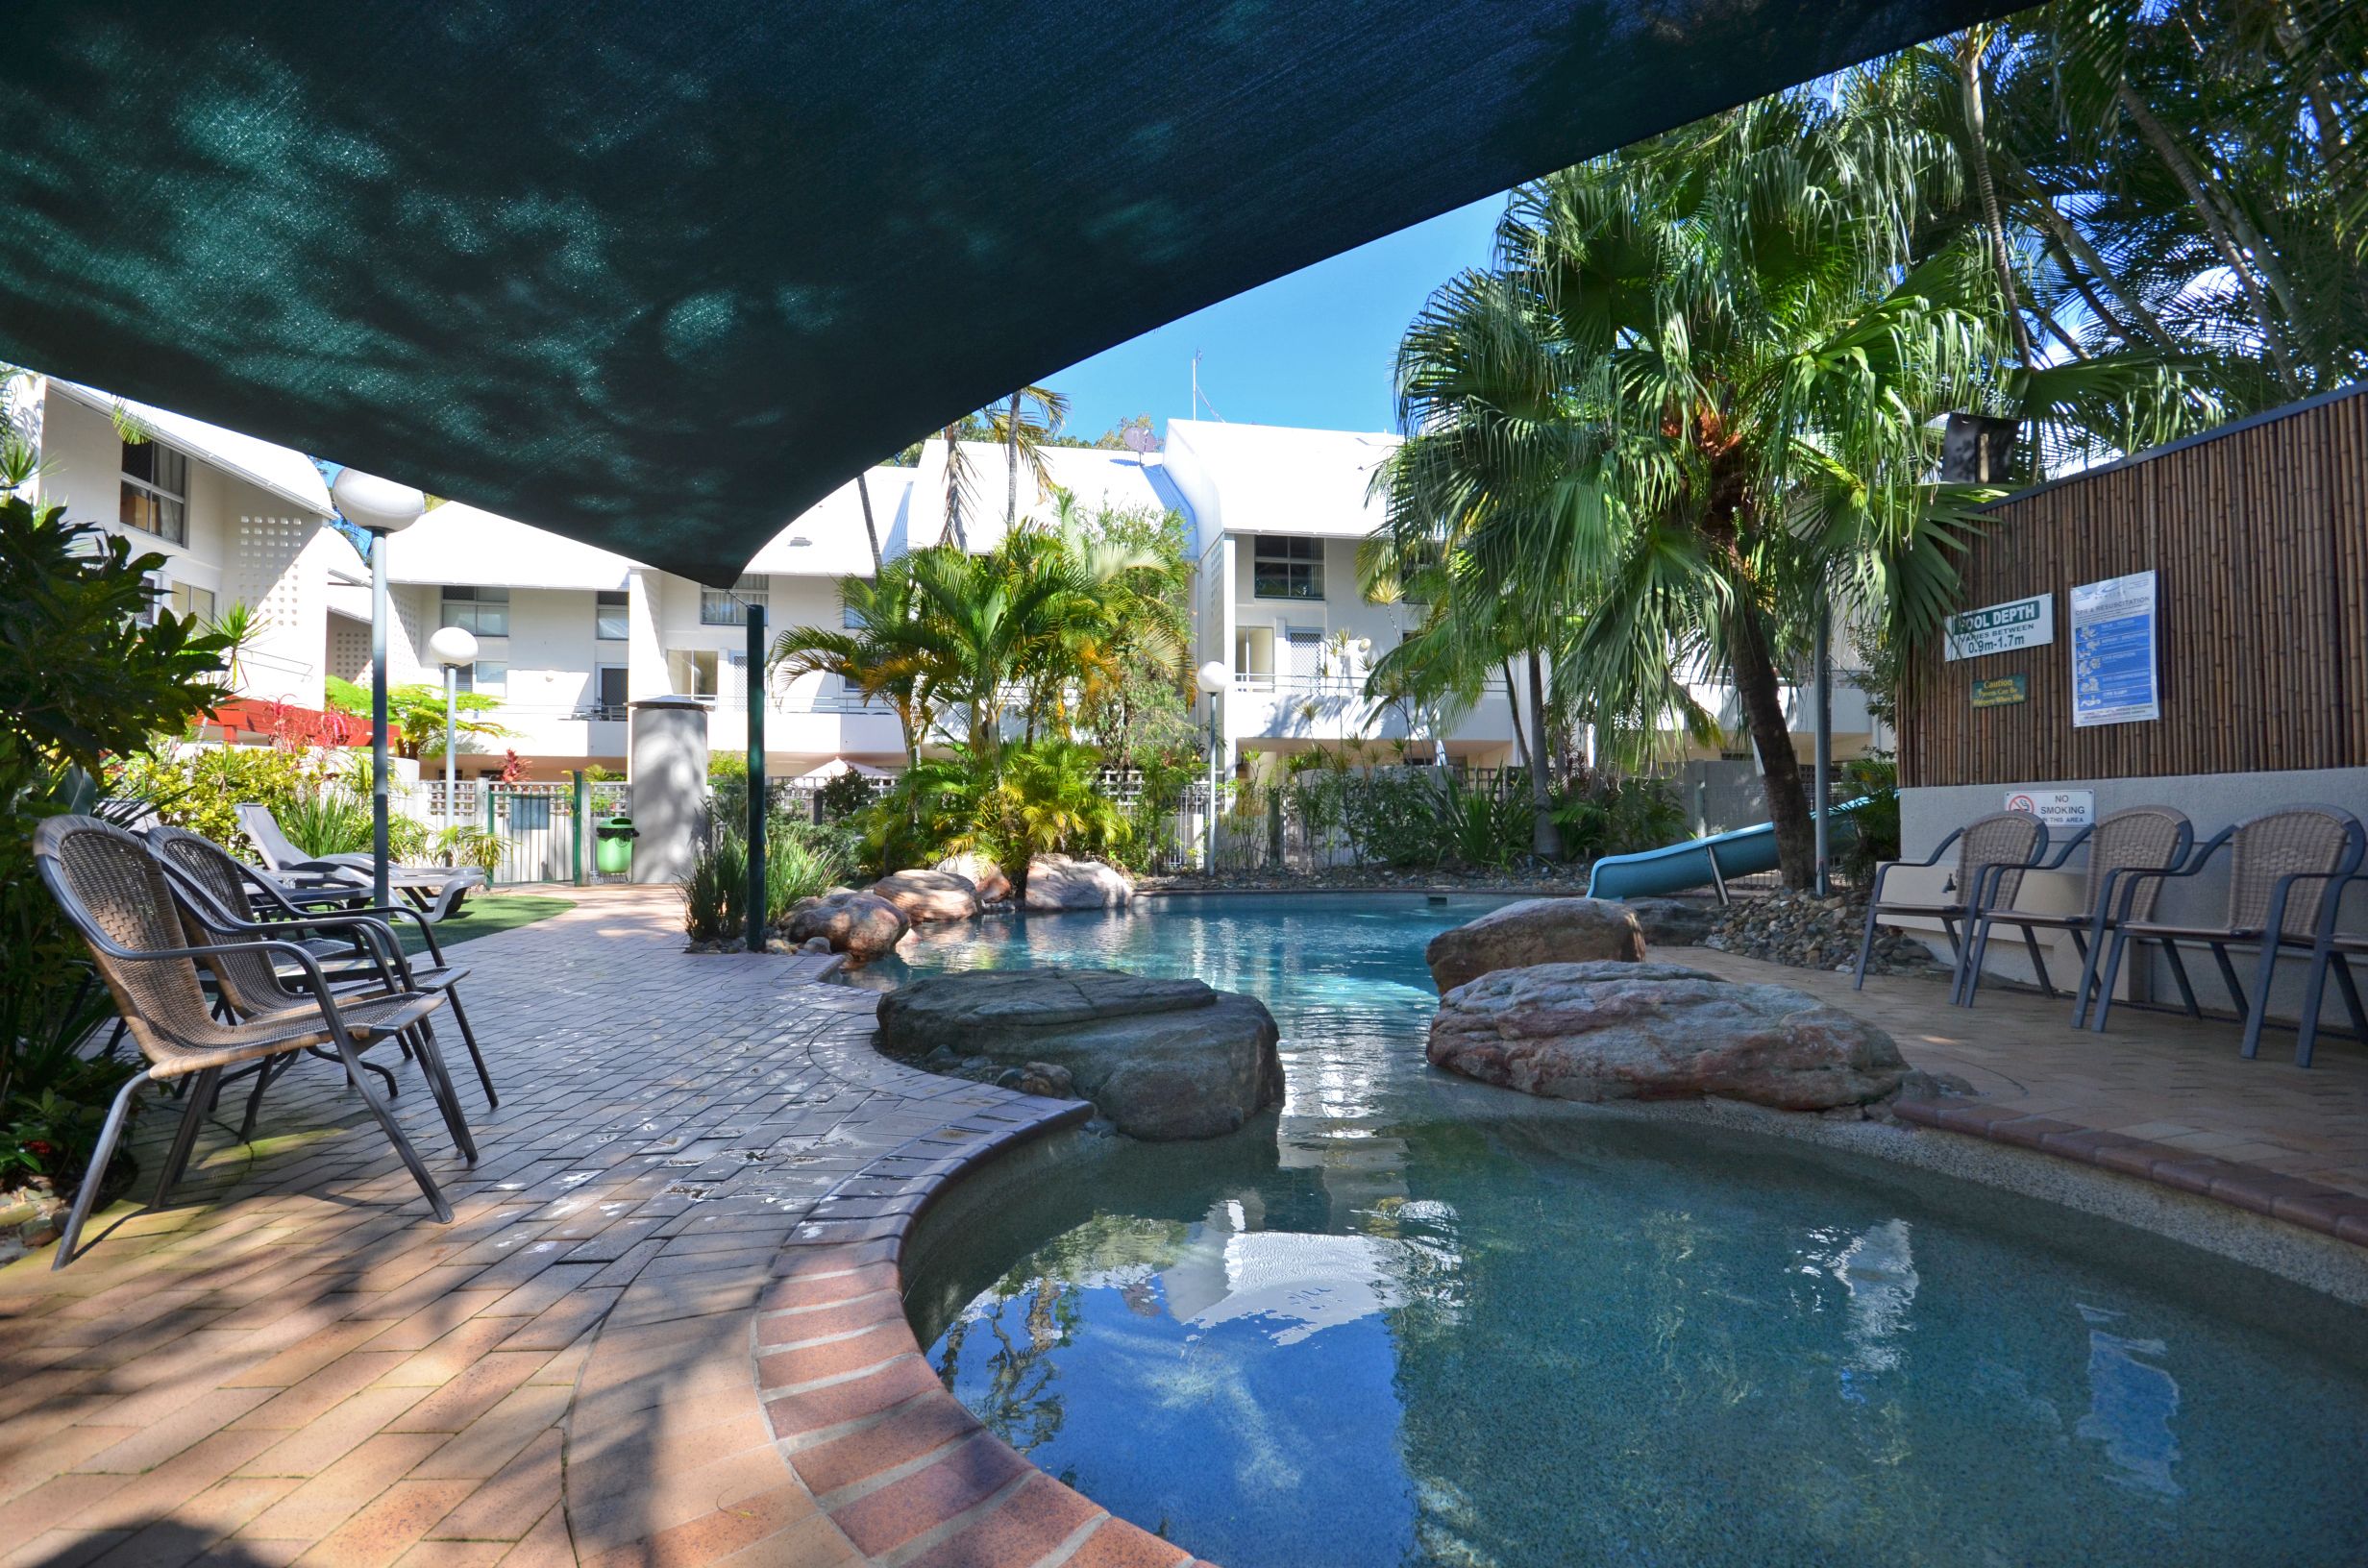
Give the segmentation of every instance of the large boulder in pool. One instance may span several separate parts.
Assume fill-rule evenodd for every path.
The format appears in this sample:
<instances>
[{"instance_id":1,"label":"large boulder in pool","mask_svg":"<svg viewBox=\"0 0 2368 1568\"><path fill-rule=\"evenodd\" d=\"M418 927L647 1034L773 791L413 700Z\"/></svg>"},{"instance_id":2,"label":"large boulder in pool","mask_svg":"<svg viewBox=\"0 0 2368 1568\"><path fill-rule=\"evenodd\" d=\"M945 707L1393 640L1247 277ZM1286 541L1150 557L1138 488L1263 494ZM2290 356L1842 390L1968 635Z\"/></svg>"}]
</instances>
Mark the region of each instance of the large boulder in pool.
<instances>
[{"instance_id":1,"label":"large boulder in pool","mask_svg":"<svg viewBox=\"0 0 2368 1568\"><path fill-rule=\"evenodd\" d=\"M1275 1021L1256 997L1214 990L1198 980L1154 978L1111 970L1052 968L941 974L915 981L883 997L877 1009L882 1048L897 1056L917 1059L939 1047L1014 1065L1047 1064L1069 1070L1076 1093L1092 1100L1124 1134L1149 1140L1202 1139L1232 1132L1283 1094Z\"/></svg>"},{"instance_id":2,"label":"large boulder in pool","mask_svg":"<svg viewBox=\"0 0 2368 1568\"><path fill-rule=\"evenodd\" d=\"M947 857L938 862L933 870L957 875L972 881L980 903L996 903L1007 899L1011 894L1011 885L1007 875L998 863L976 852L966 852Z\"/></svg>"},{"instance_id":3,"label":"large boulder in pool","mask_svg":"<svg viewBox=\"0 0 2368 1568\"><path fill-rule=\"evenodd\" d=\"M976 916L980 896L977 887L970 878L948 870L916 869L895 872L873 883L870 892L895 905L912 924L967 919Z\"/></svg>"},{"instance_id":4,"label":"large boulder in pool","mask_svg":"<svg viewBox=\"0 0 2368 1568\"><path fill-rule=\"evenodd\" d=\"M1769 984L1734 984L1699 970L1659 963L1588 962L1541 965L1494 971L1446 992L1431 1027L1427 1052L1431 1064L1468 1077L1546 1097L1580 1101L1722 1097L1808 1112L1872 1103L1897 1091L1907 1068L1895 1044L1885 1032L1800 992Z\"/></svg>"},{"instance_id":5,"label":"large boulder in pool","mask_svg":"<svg viewBox=\"0 0 2368 1568\"><path fill-rule=\"evenodd\" d=\"M1642 961L1646 952L1645 941L1634 914L1620 902L1576 897L1548 897L1517 901L1436 936L1424 952L1437 988L1443 993L1491 971L1546 964L1604 960Z\"/></svg>"},{"instance_id":6,"label":"large boulder in pool","mask_svg":"<svg viewBox=\"0 0 2368 1568\"><path fill-rule=\"evenodd\" d=\"M1131 903L1135 888L1124 872L1104 863L1081 860L1063 855L1039 855L1029 861L1022 907L1033 913L1122 907Z\"/></svg>"},{"instance_id":7,"label":"large boulder in pool","mask_svg":"<svg viewBox=\"0 0 2368 1568\"><path fill-rule=\"evenodd\" d=\"M910 929L910 922L896 905L871 893L848 891L801 901L793 906L786 921L786 934L792 942L802 943L818 936L827 941L833 951L846 955L852 963L864 964L892 950Z\"/></svg>"}]
</instances>

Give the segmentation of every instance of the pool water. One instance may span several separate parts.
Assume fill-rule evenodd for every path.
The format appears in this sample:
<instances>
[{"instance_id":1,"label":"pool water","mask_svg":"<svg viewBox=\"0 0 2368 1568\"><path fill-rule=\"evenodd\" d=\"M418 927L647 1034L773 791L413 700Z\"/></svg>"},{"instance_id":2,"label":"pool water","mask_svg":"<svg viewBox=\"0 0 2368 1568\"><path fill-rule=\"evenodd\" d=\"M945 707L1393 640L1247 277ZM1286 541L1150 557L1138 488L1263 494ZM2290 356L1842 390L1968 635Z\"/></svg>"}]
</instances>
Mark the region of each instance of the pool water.
<instances>
[{"instance_id":1,"label":"pool water","mask_svg":"<svg viewBox=\"0 0 2368 1568\"><path fill-rule=\"evenodd\" d=\"M1107 1507L1228 1568L1611 1564L2329 1564L2368 1562L2368 1314L2190 1249L2070 1212L1808 1144L1555 1106L1430 1070L1421 1051L1435 998L1419 955L1428 937L1495 901L1243 895L1147 902L1141 913L1001 919L917 933L896 972L1059 962L1197 977L1262 996L1281 1025L1287 1103L1232 1138L1186 1146L1126 1143L1072 1180L1058 1167L961 1238L963 1307L928 1352L950 1388L1004 1439Z\"/></svg>"}]
</instances>

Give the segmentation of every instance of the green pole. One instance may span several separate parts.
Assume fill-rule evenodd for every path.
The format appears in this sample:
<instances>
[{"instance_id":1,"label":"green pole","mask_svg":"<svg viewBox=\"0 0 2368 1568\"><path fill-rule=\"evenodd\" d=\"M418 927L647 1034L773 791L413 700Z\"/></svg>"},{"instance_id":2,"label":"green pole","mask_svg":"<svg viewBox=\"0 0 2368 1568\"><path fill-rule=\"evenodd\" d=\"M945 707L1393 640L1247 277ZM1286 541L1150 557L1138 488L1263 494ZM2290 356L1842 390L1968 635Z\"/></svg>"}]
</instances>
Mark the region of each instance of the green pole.
<instances>
[{"instance_id":1,"label":"green pole","mask_svg":"<svg viewBox=\"0 0 2368 1568\"><path fill-rule=\"evenodd\" d=\"M574 786L573 820L573 882L578 887L585 885L587 880L585 862L585 825L590 807L590 792L585 771L579 768L572 772Z\"/></svg>"},{"instance_id":2,"label":"green pole","mask_svg":"<svg viewBox=\"0 0 2368 1568\"><path fill-rule=\"evenodd\" d=\"M767 871L765 829L768 807L764 730L765 608L761 604L752 603L747 606L747 674L745 695L748 752L747 771L749 816L747 834L748 893L745 949L753 952L765 950Z\"/></svg>"}]
</instances>

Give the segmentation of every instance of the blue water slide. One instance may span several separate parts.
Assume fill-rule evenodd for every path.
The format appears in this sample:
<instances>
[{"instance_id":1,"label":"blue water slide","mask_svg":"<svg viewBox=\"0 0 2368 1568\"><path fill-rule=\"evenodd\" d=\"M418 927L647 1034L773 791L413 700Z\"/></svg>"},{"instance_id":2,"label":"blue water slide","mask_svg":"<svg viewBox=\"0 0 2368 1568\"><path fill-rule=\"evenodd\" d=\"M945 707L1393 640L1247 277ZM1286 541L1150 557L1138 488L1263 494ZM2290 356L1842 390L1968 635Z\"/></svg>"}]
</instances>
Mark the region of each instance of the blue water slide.
<instances>
[{"instance_id":1,"label":"blue water slide","mask_svg":"<svg viewBox=\"0 0 2368 1568\"><path fill-rule=\"evenodd\" d=\"M1772 822L1682 842L1652 850L1600 858L1592 865L1588 896L1618 899L1663 895L1699 887L1722 887L1725 879L1776 870L1779 856ZM1833 806L1837 828L1847 828L1848 822L1839 820L1869 802L1865 796Z\"/></svg>"}]
</instances>

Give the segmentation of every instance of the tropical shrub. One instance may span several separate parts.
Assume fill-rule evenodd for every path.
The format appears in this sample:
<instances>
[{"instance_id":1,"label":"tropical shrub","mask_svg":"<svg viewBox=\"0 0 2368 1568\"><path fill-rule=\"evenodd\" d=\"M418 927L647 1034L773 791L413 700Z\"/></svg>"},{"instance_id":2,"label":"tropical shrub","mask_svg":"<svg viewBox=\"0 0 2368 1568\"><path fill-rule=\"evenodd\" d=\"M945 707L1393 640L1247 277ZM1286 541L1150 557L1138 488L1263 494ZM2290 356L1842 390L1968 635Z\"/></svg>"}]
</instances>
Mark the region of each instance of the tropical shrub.
<instances>
[{"instance_id":1,"label":"tropical shrub","mask_svg":"<svg viewBox=\"0 0 2368 1568\"><path fill-rule=\"evenodd\" d=\"M1836 865L1847 880L1862 888L1870 886L1876 867L1883 861L1899 859L1901 848L1901 825L1896 761L1888 756L1871 755L1845 762L1841 768L1847 797L1865 796L1866 803L1846 818L1836 819L1838 829L1846 823L1848 829L1836 847Z\"/></svg>"},{"instance_id":2,"label":"tropical shrub","mask_svg":"<svg viewBox=\"0 0 2368 1568\"><path fill-rule=\"evenodd\" d=\"M475 866L490 879L498 869L506 851L505 841L497 834L473 824L456 824L435 832L432 840L432 853L450 867ZM401 847L389 846L396 859L412 859L412 855ZM401 820L426 834L426 825L407 818Z\"/></svg>"},{"instance_id":3,"label":"tropical shrub","mask_svg":"<svg viewBox=\"0 0 2368 1568\"><path fill-rule=\"evenodd\" d=\"M81 1180L80 1108L101 1105L129 1069L112 1064L83 1062L75 1047L108 1010L80 984L86 954L33 869L29 842L39 821L50 816L93 807L109 757L141 754L156 735L180 735L221 698L222 640L163 608L147 620L156 596L149 576L166 564L160 553L135 554L128 540L9 494L0 497L0 1149L17 1169L32 1165L62 1188Z\"/></svg>"},{"instance_id":4,"label":"tropical shrub","mask_svg":"<svg viewBox=\"0 0 2368 1568\"><path fill-rule=\"evenodd\" d=\"M1042 853L1104 858L1124 845L1131 823L1125 814L1099 788L1101 754L1092 747L1071 741L1048 740L1008 751L1000 783L983 797L974 822L982 846L1007 868L1019 887L1029 860Z\"/></svg>"},{"instance_id":5,"label":"tropical shrub","mask_svg":"<svg viewBox=\"0 0 2368 1568\"><path fill-rule=\"evenodd\" d=\"M163 822L201 834L237 854L253 853L236 824L234 807L253 801L268 807L284 825L299 797L313 787L314 767L303 754L274 747L205 747L167 756L142 751L120 758L109 772L109 794L147 803Z\"/></svg>"},{"instance_id":6,"label":"tropical shrub","mask_svg":"<svg viewBox=\"0 0 2368 1568\"><path fill-rule=\"evenodd\" d=\"M275 813L284 834L296 847L316 858L369 851L374 844L373 809L367 796L354 795L341 784L332 783L301 790L285 808Z\"/></svg>"},{"instance_id":7,"label":"tropical shrub","mask_svg":"<svg viewBox=\"0 0 2368 1568\"><path fill-rule=\"evenodd\" d=\"M825 782L815 793L816 809L825 822L838 822L856 816L871 805L875 795L872 778L864 774L851 771L839 774Z\"/></svg>"},{"instance_id":8,"label":"tropical shrub","mask_svg":"<svg viewBox=\"0 0 2368 1568\"><path fill-rule=\"evenodd\" d=\"M748 851L744 836L726 827L713 831L708 845L703 847L683 884L686 931L697 941L727 940L744 935L748 909ZM851 865L837 841L790 830L776 837L769 826L766 849L766 925L778 926L798 900L820 894L844 880Z\"/></svg>"},{"instance_id":9,"label":"tropical shrub","mask_svg":"<svg viewBox=\"0 0 2368 1568\"><path fill-rule=\"evenodd\" d=\"M1590 861L1606 855L1631 853L1666 845L1689 835L1684 808L1666 780L1596 772L1572 780L1555 794L1553 811L1566 851L1573 860Z\"/></svg>"}]
</instances>

